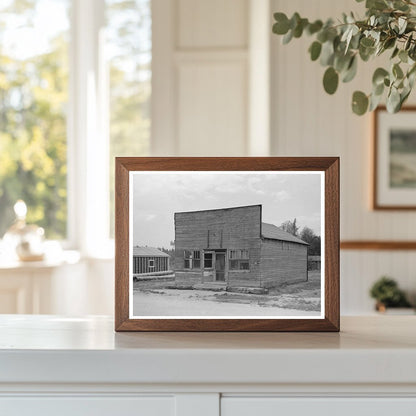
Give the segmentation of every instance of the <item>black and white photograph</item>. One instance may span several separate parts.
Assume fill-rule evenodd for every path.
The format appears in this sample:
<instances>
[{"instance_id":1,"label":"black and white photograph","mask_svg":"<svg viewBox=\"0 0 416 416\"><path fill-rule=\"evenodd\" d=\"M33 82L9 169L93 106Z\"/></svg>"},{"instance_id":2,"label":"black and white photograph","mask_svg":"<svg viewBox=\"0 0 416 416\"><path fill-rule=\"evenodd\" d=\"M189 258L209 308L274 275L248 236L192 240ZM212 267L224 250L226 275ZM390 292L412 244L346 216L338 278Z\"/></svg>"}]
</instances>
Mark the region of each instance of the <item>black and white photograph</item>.
<instances>
[{"instance_id":1,"label":"black and white photograph","mask_svg":"<svg viewBox=\"0 0 416 416\"><path fill-rule=\"evenodd\" d=\"M193 172L142 171L130 173L130 318L241 318L324 318L324 173L300 171L267 172L261 171L243 172L239 171Z\"/></svg>"}]
</instances>

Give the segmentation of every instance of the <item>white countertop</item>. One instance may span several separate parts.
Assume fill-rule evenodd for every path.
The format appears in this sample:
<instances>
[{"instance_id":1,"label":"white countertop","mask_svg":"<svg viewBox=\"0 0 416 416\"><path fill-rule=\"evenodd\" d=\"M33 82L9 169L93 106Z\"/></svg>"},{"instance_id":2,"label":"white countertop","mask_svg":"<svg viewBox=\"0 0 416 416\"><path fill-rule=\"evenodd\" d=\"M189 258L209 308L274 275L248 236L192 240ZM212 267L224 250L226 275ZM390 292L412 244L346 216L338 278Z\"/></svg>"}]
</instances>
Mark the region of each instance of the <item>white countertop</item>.
<instances>
[{"instance_id":1,"label":"white countertop","mask_svg":"<svg viewBox=\"0 0 416 416\"><path fill-rule=\"evenodd\" d=\"M0 319L0 383L140 383L144 384L249 383L416 383L416 316L391 316L347 317L341 318L341 333L115 333L112 319L105 317L68 318L56 316L42 316L2 315Z\"/></svg>"}]
</instances>

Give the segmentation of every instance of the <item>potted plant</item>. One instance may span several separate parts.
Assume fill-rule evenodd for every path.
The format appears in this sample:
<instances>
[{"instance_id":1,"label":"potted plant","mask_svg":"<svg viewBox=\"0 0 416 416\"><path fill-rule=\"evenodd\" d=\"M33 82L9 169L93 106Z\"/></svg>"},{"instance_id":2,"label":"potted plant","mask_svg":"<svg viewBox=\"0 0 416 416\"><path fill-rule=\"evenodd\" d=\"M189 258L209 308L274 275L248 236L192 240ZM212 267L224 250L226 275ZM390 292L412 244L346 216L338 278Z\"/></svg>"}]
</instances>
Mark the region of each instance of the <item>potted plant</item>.
<instances>
[{"instance_id":1,"label":"potted plant","mask_svg":"<svg viewBox=\"0 0 416 416\"><path fill-rule=\"evenodd\" d=\"M374 283L370 290L370 296L376 300L376 304L375 307L377 311L382 312L386 312L387 308L411 308L411 305L407 299L405 294L398 286L397 282L393 279L386 276L383 276L378 280Z\"/></svg>"},{"instance_id":2,"label":"potted plant","mask_svg":"<svg viewBox=\"0 0 416 416\"><path fill-rule=\"evenodd\" d=\"M319 61L322 66L326 68L323 78L323 84L325 91L329 94L334 94L340 81L349 82L355 77L359 61L366 62L375 57L385 54L389 54L390 65L378 67L375 71L372 78L372 91L368 94L361 91L354 91L352 98L352 111L358 115L362 115L376 108L386 93L386 109L392 113L399 111L413 89L416 76L416 0L365 0L365 16L361 19L356 17L352 12L344 15L336 20L330 19L326 21L318 20L312 22L296 13L290 18L280 12L274 13L273 33L283 36L283 43L287 44L294 38L298 38L305 34L312 36L314 40L309 47L309 53L312 61ZM356 0L359 4L364 0Z\"/></svg>"}]
</instances>

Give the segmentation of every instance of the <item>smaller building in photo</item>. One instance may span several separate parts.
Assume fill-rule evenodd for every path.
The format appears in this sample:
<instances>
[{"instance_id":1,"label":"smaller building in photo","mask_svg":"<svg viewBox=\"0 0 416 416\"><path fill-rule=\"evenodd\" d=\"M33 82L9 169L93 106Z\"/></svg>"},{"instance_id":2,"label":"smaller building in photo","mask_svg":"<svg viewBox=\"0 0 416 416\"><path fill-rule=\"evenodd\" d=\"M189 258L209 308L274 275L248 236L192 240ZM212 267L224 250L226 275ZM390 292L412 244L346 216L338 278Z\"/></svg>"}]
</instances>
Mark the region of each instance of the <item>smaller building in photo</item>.
<instances>
[{"instance_id":1,"label":"smaller building in photo","mask_svg":"<svg viewBox=\"0 0 416 416\"><path fill-rule=\"evenodd\" d=\"M312 256L308 256L308 270L321 270L321 256L319 255L310 255Z\"/></svg>"},{"instance_id":2,"label":"smaller building in photo","mask_svg":"<svg viewBox=\"0 0 416 416\"><path fill-rule=\"evenodd\" d=\"M170 271L170 256L167 254L156 248L150 247L133 247L133 276L136 277L146 275L164 274Z\"/></svg>"}]
</instances>

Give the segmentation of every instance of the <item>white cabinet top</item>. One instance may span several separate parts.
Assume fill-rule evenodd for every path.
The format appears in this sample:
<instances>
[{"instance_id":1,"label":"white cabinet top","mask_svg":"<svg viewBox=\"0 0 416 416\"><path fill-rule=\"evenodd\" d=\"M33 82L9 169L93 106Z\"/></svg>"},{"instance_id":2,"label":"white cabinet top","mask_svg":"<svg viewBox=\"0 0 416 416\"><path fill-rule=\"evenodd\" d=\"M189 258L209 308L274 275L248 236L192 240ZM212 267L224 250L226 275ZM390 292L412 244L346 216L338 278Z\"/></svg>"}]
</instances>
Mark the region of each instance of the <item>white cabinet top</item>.
<instances>
[{"instance_id":1,"label":"white cabinet top","mask_svg":"<svg viewBox=\"0 0 416 416\"><path fill-rule=\"evenodd\" d=\"M105 317L78 317L3 315L0 319L0 382L33 382L50 383L55 382L172 384L247 383L416 383L416 316L392 316L346 317L341 319L341 333L115 333L112 319Z\"/></svg>"}]
</instances>

